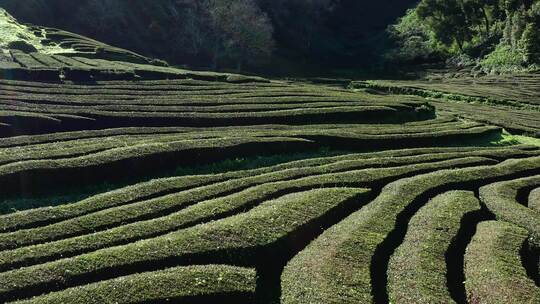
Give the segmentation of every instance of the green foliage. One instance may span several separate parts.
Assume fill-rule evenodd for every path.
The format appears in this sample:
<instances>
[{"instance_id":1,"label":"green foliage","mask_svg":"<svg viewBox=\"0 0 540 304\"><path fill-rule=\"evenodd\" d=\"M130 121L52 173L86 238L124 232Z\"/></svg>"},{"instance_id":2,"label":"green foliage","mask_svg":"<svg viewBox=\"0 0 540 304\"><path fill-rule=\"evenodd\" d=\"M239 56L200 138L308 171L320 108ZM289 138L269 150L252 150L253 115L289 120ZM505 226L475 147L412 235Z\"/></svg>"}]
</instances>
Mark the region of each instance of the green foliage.
<instances>
[{"instance_id":1,"label":"green foliage","mask_svg":"<svg viewBox=\"0 0 540 304\"><path fill-rule=\"evenodd\" d=\"M388 31L392 38L398 44L395 48L391 50L385 55L386 59L393 61L405 61L428 60L434 57L438 57L443 49L441 47L435 36L421 19L418 15L416 10L411 9L407 11L406 15L399 20L398 23L389 27Z\"/></svg>"},{"instance_id":2,"label":"green foliage","mask_svg":"<svg viewBox=\"0 0 540 304\"><path fill-rule=\"evenodd\" d=\"M262 57L269 57L272 53L274 47L273 32L273 28L268 17L264 14L253 0L208 0L206 5L209 13L210 22L216 32L213 50L213 62L214 68L218 66L218 61L222 58L237 61L237 69L241 71L243 62L247 59L256 60Z\"/></svg>"},{"instance_id":3,"label":"green foliage","mask_svg":"<svg viewBox=\"0 0 540 304\"><path fill-rule=\"evenodd\" d=\"M500 220L512 223L527 230L530 235L530 240L535 246L540 247L540 214L517 201L518 192L523 189L528 189L540 187L540 176L534 176L525 178L496 183L480 188L480 198L487 208Z\"/></svg>"},{"instance_id":4,"label":"green foliage","mask_svg":"<svg viewBox=\"0 0 540 304\"><path fill-rule=\"evenodd\" d=\"M66 287L93 273L106 273L110 271L132 272L129 267L144 264L158 264L162 261L173 260L177 263L188 263L194 259L204 259L214 255L217 260L227 261L232 264L241 263L254 265L257 261L264 264L256 254L261 253L271 262L273 253L286 251L294 241L311 227L318 228L325 218L332 214L340 213L351 208L357 202L366 199L369 190L360 188L323 188L303 192L299 192L268 200L254 208L230 217L181 230L165 235L122 246L112 247L86 254L45 264L28 267L0 274L0 297L5 298L13 297L14 293L34 292L35 288L41 286L57 286L56 288ZM26 272L34 274L29 276Z\"/></svg>"},{"instance_id":5,"label":"green foliage","mask_svg":"<svg viewBox=\"0 0 540 304\"><path fill-rule=\"evenodd\" d=\"M215 298L236 303L252 303L256 288L256 273L254 269L220 265L205 265L198 266L177 267L159 271L147 272L127 276L78 287L71 288L61 291L40 296L27 300L15 302L19 304L51 304L64 303L97 304L110 303L121 304L134 303L143 301L152 302L164 302L181 301L186 298L189 303L193 299L204 301Z\"/></svg>"},{"instance_id":6,"label":"green foliage","mask_svg":"<svg viewBox=\"0 0 540 304\"><path fill-rule=\"evenodd\" d=\"M474 220L470 219L471 215L478 214L481 209L480 203L473 192L461 191L454 191L445 193L434 198L418 211L409 223L409 228L403 242L397 249L390 261L388 278L389 282L389 296L392 303L455 303L447 287L447 282L451 284L456 282L448 282L447 274L455 270L446 268L456 266L447 264L446 253L458 235L460 229L468 225L474 225Z\"/></svg>"},{"instance_id":7,"label":"green foliage","mask_svg":"<svg viewBox=\"0 0 540 304\"><path fill-rule=\"evenodd\" d=\"M386 288L382 285L373 286L382 282L373 279L376 270L386 277L386 269L383 258L379 256L381 247L388 246L387 241L395 242L395 230L397 226L406 227L409 221L407 215L424 201L420 198L431 191L450 188L463 183L471 184L495 178L511 177L538 167L539 158L525 160L509 160L497 165L460 169L442 170L431 173L398 180L385 186L378 197L369 204L326 231L288 263L282 276L282 303L305 303L311 301L315 303L365 303L377 302L375 288ZM454 168L459 167L459 161L478 161L482 165L481 159L465 158L458 161Z\"/></svg>"},{"instance_id":8,"label":"green foliage","mask_svg":"<svg viewBox=\"0 0 540 304\"><path fill-rule=\"evenodd\" d=\"M483 59L480 65L487 72L514 72L522 70L527 65L538 63L540 59L540 29L538 25L540 20L540 1L455 0L422 0L414 10L410 12L395 25L391 29L391 33L398 31L399 35L393 35L398 42L399 47L395 52L409 54L427 54L435 52L448 55L455 56L466 54L475 58ZM415 30L406 30L413 24ZM414 31L422 31L422 36Z\"/></svg>"},{"instance_id":9,"label":"green foliage","mask_svg":"<svg viewBox=\"0 0 540 304\"><path fill-rule=\"evenodd\" d=\"M523 55L523 61L529 64L536 63L540 63L540 31L537 23L528 23L525 28L519 43L520 48Z\"/></svg>"},{"instance_id":10,"label":"green foliage","mask_svg":"<svg viewBox=\"0 0 540 304\"><path fill-rule=\"evenodd\" d=\"M477 78L473 77L446 78L429 80L393 81L380 80L374 81L360 81L351 83L351 88L361 89L393 94L421 96L430 100L437 109L450 112L461 117L473 120L486 122L503 127L509 132L526 136L540 138L540 123L537 118L540 110L540 76L533 74L523 74L508 76L500 75ZM513 65L507 69L516 69ZM515 85L520 82L520 86Z\"/></svg>"},{"instance_id":11,"label":"green foliage","mask_svg":"<svg viewBox=\"0 0 540 304\"><path fill-rule=\"evenodd\" d=\"M530 192L528 203L528 207L536 211L540 212L540 187L539 187Z\"/></svg>"},{"instance_id":12,"label":"green foliage","mask_svg":"<svg viewBox=\"0 0 540 304\"><path fill-rule=\"evenodd\" d=\"M524 63L522 54L517 50L513 48L509 45L502 44L497 47L494 52L485 57L481 62L481 66L488 71L494 70L513 71L517 72L523 68Z\"/></svg>"},{"instance_id":13,"label":"green foliage","mask_svg":"<svg viewBox=\"0 0 540 304\"><path fill-rule=\"evenodd\" d=\"M402 15L417 0L405 0L393 3L389 8L385 3L369 0L347 1L325 0L166 0L155 1L139 0L79 0L76 4L70 0L27 0L23 2L10 0L0 0L0 4L22 21L61 28L86 35L114 45L136 51L149 57L162 58L173 64L211 68L218 57L217 67L227 70L240 67L247 69L262 68L284 74L284 66L275 64L278 59L305 69L307 64L318 70L323 65L339 65L341 69L360 64L371 64L371 60L384 52L376 50L389 22Z\"/></svg>"}]
</instances>

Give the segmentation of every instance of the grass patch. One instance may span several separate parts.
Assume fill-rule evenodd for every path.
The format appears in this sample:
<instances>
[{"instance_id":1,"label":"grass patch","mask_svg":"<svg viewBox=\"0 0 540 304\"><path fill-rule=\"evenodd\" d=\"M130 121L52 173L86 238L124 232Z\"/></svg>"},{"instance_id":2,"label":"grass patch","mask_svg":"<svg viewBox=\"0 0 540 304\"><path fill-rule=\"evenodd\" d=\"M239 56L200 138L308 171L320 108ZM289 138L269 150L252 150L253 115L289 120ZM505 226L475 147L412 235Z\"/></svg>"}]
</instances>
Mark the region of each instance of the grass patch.
<instances>
[{"instance_id":1,"label":"grass patch","mask_svg":"<svg viewBox=\"0 0 540 304\"><path fill-rule=\"evenodd\" d=\"M513 145L522 144L538 146L540 147L540 138L531 137L527 136L519 135L513 135L507 132L503 132L502 137L497 141L492 142L493 145Z\"/></svg>"},{"instance_id":2,"label":"grass patch","mask_svg":"<svg viewBox=\"0 0 540 304\"><path fill-rule=\"evenodd\" d=\"M31 45L35 48L41 48L41 43L39 38L35 36L33 32L26 26L20 24L10 15L3 9L0 8L0 47L4 50L8 49L8 45L13 42L19 41L23 41Z\"/></svg>"}]
</instances>

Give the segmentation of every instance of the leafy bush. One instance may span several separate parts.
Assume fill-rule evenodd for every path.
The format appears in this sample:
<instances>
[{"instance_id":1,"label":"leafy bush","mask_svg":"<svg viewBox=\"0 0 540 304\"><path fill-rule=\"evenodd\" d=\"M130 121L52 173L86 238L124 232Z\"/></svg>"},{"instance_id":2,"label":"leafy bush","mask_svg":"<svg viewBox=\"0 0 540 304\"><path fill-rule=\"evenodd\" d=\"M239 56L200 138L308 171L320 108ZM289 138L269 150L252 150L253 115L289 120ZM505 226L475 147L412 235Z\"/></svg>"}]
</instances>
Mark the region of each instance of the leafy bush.
<instances>
[{"instance_id":1,"label":"leafy bush","mask_svg":"<svg viewBox=\"0 0 540 304\"><path fill-rule=\"evenodd\" d=\"M401 43L399 51L407 53L413 53L421 50L420 54L432 52L443 49L447 54L458 55L467 54L477 58L494 49L481 63L481 67L488 72L515 72L521 70L524 64L532 64L540 62L540 31L538 25L540 21L540 1L460 1L422 0L414 10L410 11L394 28L402 31L397 33L405 33L401 40L408 43ZM422 44L409 44L419 38L413 31L422 31ZM407 29L411 24L415 26L412 31Z\"/></svg>"},{"instance_id":2,"label":"leafy bush","mask_svg":"<svg viewBox=\"0 0 540 304\"><path fill-rule=\"evenodd\" d=\"M439 57L441 49L439 43L434 35L427 26L419 17L415 9L409 9L405 16L398 20L397 24L391 25L387 30L388 33L393 40L395 40L396 48L392 49L385 54L385 59L392 61L405 61L426 60L435 57Z\"/></svg>"},{"instance_id":3,"label":"leafy bush","mask_svg":"<svg viewBox=\"0 0 540 304\"><path fill-rule=\"evenodd\" d=\"M496 50L484 58L480 63L481 67L487 72L502 71L518 71L524 68L523 55L522 57L521 53L507 45L499 45Z\"/></svg>"}]
</instances>

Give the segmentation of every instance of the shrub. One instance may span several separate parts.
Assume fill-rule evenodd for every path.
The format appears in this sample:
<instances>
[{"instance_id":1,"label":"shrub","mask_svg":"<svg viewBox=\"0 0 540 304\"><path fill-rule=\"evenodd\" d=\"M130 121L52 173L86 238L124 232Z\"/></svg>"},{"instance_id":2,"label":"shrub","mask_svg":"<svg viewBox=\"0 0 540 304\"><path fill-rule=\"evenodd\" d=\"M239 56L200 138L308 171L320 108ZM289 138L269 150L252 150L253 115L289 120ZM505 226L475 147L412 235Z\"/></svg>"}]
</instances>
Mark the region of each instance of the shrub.
<instances>
[{"instance_id":1,"label":"shrub","mask_svg":"<svg viewBox=\"0 0 540 304\"><path fill-rule=\"evenodd\" d=\"M528 23L525 29L519 42L520 48L523 55L523 61L528 64L540 63L540 30L537 23Z\"/></svg>"},{"instance_id":2,"label":"shrub","mask_svg":"<svg viewBox=\"0 0 540 304\"><path fill-rule=\"evenodd\" d=\"M350 188L330 188L292 194L267 202L247 212L221 220L179 231L160 237L123 246L110 248L71 258L6 272L0 274L0 296L3 300L29 296L45 286L52 287L57 290L86 282L90 283L94 274L111 275L131 274L137 271L137 265L147 268L151 265L158 268L161 263L173 260L175 264L185 264L198 260L203 261L210 257L214 261L220 260L227 263L240 263L245 264L267 263L266 259L260 260L261 256L271 257L273 252L281 252L291 250L290 246L294 241L301 242L301 238L312 234L333 219L354 207L370 191L366 189Z\"/></svg>"},{"instance_id":3,"label":"shrub","mask_svg":"<svg viewBox=\"0 0 540 304\"><path fill-rule=\"evenodd\" d=\"M531 191L529 198L528 205L528 207L532 209L540 212L540 188L536 188L538 189Z\"/></svg>"},{"instance_id":4,"label":"shrub","mask_svg":"<svg viewBox=\"0 0 540 304\"><path fill-rule=\"evenodd\" d=\"M219 219L243 210L249 210L267 199L288 193L309 189L342 185L364 185L372 187L401 177L468 163L462 158L453 160L451 155L424 155L416 157L404 157L398 160L380 159L382 168L363 168L376 160L370 160L355 162L336 163L318 167L276 172L277 181L264 183L265 179L271 181L272 174L265 174L251 178L237 179L208 186L192 189L146 201L135 202L124 207L112 208L99 212L35 229L23 230L0 235L2 250L15 247L22 247L4 253L0 259L0 270L18 266L47 261L61 256L65 257L103 248L153 237L215 219ZM229 195L219 196L219 192L212 192L211 189L222 189L225 193L232 189L239 192ZM163 210L172 206L184 207L177 211L159 212L159 207ZM141 220L130 224L130 218L138 214ZM418 164L422 159L429 159L432 164ZM261 183L250 187L249 181ZM237 190L230 184L241 185ZM329 173L342 170L350 170L338 173ZM315 175L316 171L325 174ZM38 245L25 247L33 243ZM295 175L296 179L288 181ZM69 237L73 235L81 235L78 237ZM46 242L57 239L57 242ZM287 173L296 173L292 176Z\"/></svg>"},{"instance_id":5,"label":"shrub","mask_svg":"<svg viewBox=\"0 0 540 304\"><path fill-rule=\"evenodd\" d=\"M501 44L495 50L495 51L488 55L483 59L481 60L480 64L486 72L490 73L498 71L511 72L515 72L523 69L524 65L522 54L516 50L507 45Z\"/></svg>"}]
</instances>

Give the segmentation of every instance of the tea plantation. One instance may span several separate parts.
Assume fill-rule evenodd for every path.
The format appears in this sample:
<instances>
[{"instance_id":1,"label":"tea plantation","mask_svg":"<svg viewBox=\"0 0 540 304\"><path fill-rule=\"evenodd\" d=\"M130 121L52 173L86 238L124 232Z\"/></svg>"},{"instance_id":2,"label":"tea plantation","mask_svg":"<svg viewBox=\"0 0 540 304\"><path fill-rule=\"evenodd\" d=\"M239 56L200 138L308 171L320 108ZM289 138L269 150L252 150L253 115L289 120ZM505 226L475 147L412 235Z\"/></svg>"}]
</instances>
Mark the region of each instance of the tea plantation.
<instances>
[{"instance_id":1,"label":"tea plantation","mask_svg":"<svg viewBox=\"0 0 540 304\"><path fill-rule=\"evenodd\" d=\"M464 97L458 101L428 94L434 88L375 82L351 84L354 89L230 74L182 70L75 34L49 28L23 27L39 44L30 50L4 49L0 70L0 303L334 303L540 303L540 141L540 102L535 81L523 82L529 91L501 92L497 85L483 84L466 92L463 86L452 87Z\"/></svg>"}]
</instances>

